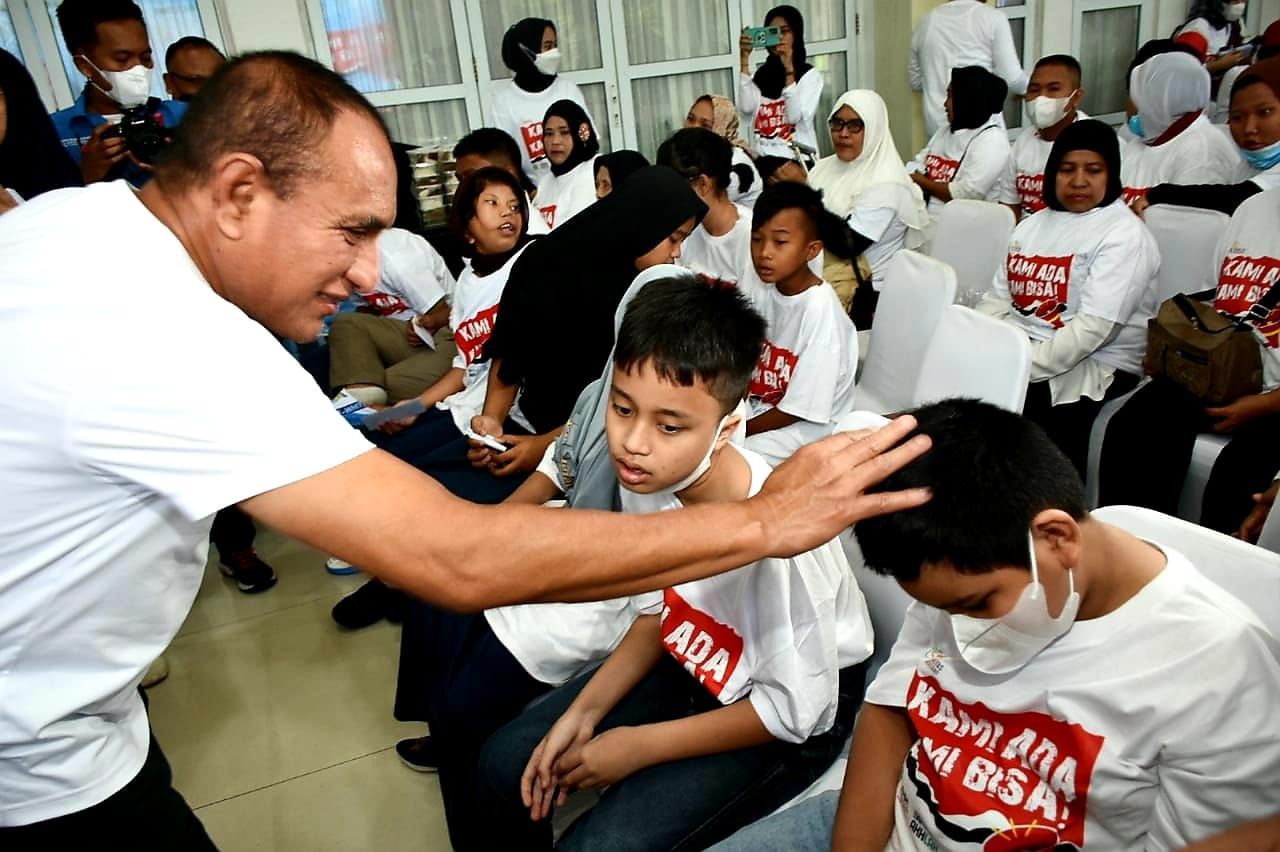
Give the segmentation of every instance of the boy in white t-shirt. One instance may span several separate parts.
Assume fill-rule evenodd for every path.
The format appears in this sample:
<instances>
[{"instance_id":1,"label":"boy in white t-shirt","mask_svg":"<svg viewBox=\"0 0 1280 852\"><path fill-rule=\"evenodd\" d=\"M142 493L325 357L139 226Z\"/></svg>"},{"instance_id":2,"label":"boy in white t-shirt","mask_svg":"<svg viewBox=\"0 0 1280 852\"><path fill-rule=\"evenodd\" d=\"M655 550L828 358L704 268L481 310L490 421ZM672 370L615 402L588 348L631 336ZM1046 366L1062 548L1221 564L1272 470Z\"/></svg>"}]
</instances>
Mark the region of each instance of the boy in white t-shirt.
<instances>
[{"instance_id":1,"label":"boy in white t-shirt","mask_svg":"<svg viewBox=\"0 0 1280 852\"><path fill-rule=\"evenodd\" d=\"M556 846L563 849L699 849L782 804L807 786L836 757L857 705L871 638L864 603L837 541L792 558L751 563L720 578L666 588L599 670L569 682L494 735L481 754L481 797L487 805L488 848L536 850L553 846L548 814L558 794L561 805L571 788L607 788L594 810L576 820ZM730 443L742 417L738 413L764 334L763 324L739 293L682 275L651 282L631 302L618 334L605 421L610 459L620 483L623 511L650 512L743 497L758 489L771 470L759 457Z\"/></svg>"},{"instance_id":2,"label":"boy in white t-shirt","mask_svg":"<svg viewBox=\"0 0 1280 852\"><path fill-rule=\"evenodd\" d=\"M767 323L766 342L749 387L752 416L747 423L748 447L776 466L802 446L830 434L839 418L853 409L854 383L858 355L856 332L837 295L808 265L824 250L823 234L836 235L844 225L824 207L820 193L805 185L788 181L771 185L763 191L753 211L751 253L754 270L746 270L740 285Z\"/></svg>"},{"instance_id":3,"label":"boy in white t-shirt","mask_svg":"<svg viewBox=\"0 0 1280 852\"><path fill-rule=\"evenodd\" d=\"M857 525L854 531L868 567L893 577L914 599L890 657L869 688L855 732L831 845L820 848L962 852L994 850L1176 850L1246 821L1274 815L1280 780L1280 745L1273 722L1280 691L1280 645L1243 603L1205 577L1187 558L1158 542L1148 542L1089 516L1079 476L1044 433L1027 419L975 400L947 400L913 412L933 449L879 487L927 484L933 493L927 506Z\"/></svg>"}]
</instances>

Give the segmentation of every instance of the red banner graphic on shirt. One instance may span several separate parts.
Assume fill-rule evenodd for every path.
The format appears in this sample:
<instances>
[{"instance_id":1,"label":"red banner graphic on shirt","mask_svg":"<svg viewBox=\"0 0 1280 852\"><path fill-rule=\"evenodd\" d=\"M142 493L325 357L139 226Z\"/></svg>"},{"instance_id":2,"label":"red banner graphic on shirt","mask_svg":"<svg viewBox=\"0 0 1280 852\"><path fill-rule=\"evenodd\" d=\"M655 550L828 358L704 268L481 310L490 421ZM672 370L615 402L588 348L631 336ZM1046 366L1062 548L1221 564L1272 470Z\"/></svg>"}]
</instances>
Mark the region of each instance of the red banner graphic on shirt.
<instances>
[{"instance_id":1,"label":"red banner graphic on shirt","mask_svg":"<svg viewBox=\"0 0 1280 852\"><path fill-rule=\"evenodd\" d=\"M717 699L740 661L743 650L743 638L732 627L691 606L673 589L669 588L664 591L664 608L662 616L662 642L667 651L677 660Z\"/></svg>"},{"instance_id":2,"label":"red banner graphic on shirt","mask_svg":"<svg viewBox=\"0 0 1280 852\"><path fill-rule=\"evenodd\" d=\"M764 138L775 138L790 139L794 132L794 125L787 123L785 116L785 100L762 101L757 109L754 128L757 133Z\"/></svg>"},{"instance_id":3,"label":"red banner graphic on shirt","mask_svg":"<svg viewBox=\"0 0 1280 852\"><path fill-rule=\"evenodd\" d=\"M522 140L531 162L545 157L545 150L543 138L543 124L540 120L521 124L520 129Z\"/></svg>"},{"instance_id":4,"label":"red banner graphic on shirt","mask_svg":"<svg viewBox=\"0 0 1280 852\"><path fill-rule=\"evenodd\" d=\"M1024 316L1034 316L1059 329L1065 325L1062 316L1067 308L1072 255L1051 257L1010 252L1006 259L1008 287L1014 309Z\"/></svg>"},{"instance_id":5,"label":"red banner graphic on shirt","mask_svg":"<svg viewBox=\"0 0 1280 852\"><path fill-rule=\"evenodd\" d=\"M463 356L466 365L471 365L480 354L483 347L491 335L500 304L496 304L479 312L459 324L458 328L454 329L454 335L458 350Z\"/></svg>"},{"instance_id":6,"label":"red banner graphic on shirt","mask_svg":"<svg viewBox=\"0 0 1280 852\"><path fill-rule=\"evenodd\" d=\"M557 205L552 205L538 208L546 224L549 229L554 228Z\"/></svg>"},{"instance_id":7,"label":"red banner graphic on shirt","mask_svg":"<svg viewBox=\"0 0 1280 852\"><path fill-rule=\"evenodd\" d=\"M1131 187L1124 187L1122 196L1126 205L1131 204L1136 200L1140 198L1145 198L1149 191L1150 187L1135 188Z\"/></svg>"},{"instance_id":8,"label":"red banner graphic on shirt","mask_svg":"<svg viewBox=\"0 0 1280 852\"><path fill-rule=\"evenodd\" d=\"M1046 207L1043 196L1043 188L1044 178L1043 174L1034 175L1019 173L1016 180L1016 187L1024 210L1033 213L1038 212Z\"/></svg>"},{"instance_id":9,"label":"red banner graphic on shirt","mask_svg":"<svg viewBox=\"0 0 1280 852\"><path fill-rule=\"evenodd\" d=\"M379 315L385 317L411 310L410 305L398 295L376 291L366 294L361 294L366 303Z\"/></svg>"},{"instance_id":10,"label":"red banner graphic on shirt","mask_svg":"<svg viewBox=\"0 0 1280 852\"><path fill-rule=\"evenodd\" d=\"M758 363L752 374L748 395L758 398L766 404L776 406L784 397L798 361L797 355L766 340Z\"/></svg>"},{"instance_id":11,"label":"red banner graphic on shirt","mask_svg":"<svg viewBox=\"0 0 1280 852\"><path fill-rule=\"evenodd\" d=\"M954 179L959 167L959 160L948 159L936 154L929 154L926 159L926 176L932 180L943 183L949 183Z\"/></svg>"},{"instance_id":12,"label":"red banner graphic on shirt","mask_svg":"<svg viewBox=\"0 0 1280 852\"><path fill-rule=\"evenodd\" d=\"M940 686L936 679L915 673L906 710L919 737L908 760L908 774L918 796L932 812L937 829L953 841L970 843L986 852L1084 848L1088 794L1095 763L1106 738L1042 712L1000 713L981 703L964 703Z\"/></svg>"},{"instance_id":13,"label":"red banner graphic on shirt","mask_svg":"<svg viewBox=\"0 0 1280 852\"><path fill-rule=\"evenodd\" d=\"M1280 278L1280 259L1264 256L1250 256L1228 253L1221 268L1214 306L1222 313L1233 316L1242 317L1275 286ZM1268 317L1264 321L1248 320L1264 337L1268 348L1280 348L1280 306L1272 309Z\"/></svg>"}]
</instances>

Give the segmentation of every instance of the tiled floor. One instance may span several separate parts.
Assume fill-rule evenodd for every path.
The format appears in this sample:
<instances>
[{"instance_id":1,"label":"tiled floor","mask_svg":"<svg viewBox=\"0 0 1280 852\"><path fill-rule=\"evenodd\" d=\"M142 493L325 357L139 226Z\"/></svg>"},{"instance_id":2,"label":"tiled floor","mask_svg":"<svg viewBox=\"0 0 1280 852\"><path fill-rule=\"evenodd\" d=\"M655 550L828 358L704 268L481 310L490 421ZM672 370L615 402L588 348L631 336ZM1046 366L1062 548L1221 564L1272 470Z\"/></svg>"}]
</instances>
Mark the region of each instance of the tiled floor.
<instances>
[{"instance_id":1,"label":"tiled floor","mask_svg":"<svg viewBox=\"0 0 1280 852\"><path fill-rule=\"evenodd\" d=\"M276 568L280 583L262 595L243 595L211 566L188 620L167 653L171 676L150 691L152 727L173 767L176 787L183 793L223 852L274 852L377 849L383 852L448 850L436 776L411 772L400 764L391 748L397 739L426 732L422 726L397 723L391 716L399 637L398 628L385 623L352 634L338 629L328 614L334 603L364 580L361 576L337 578L325 573L322 556L271 532L260 533L257 550Z\"/></svg>"}]
</instances>

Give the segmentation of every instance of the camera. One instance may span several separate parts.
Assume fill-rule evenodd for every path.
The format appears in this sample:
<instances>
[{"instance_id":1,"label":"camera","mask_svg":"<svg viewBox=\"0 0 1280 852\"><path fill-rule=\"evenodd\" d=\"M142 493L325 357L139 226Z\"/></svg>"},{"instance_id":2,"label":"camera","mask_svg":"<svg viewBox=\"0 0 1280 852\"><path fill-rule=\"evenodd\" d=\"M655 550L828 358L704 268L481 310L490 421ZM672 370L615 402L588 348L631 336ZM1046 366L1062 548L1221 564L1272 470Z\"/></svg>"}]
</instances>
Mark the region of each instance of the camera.
<instances>
[{"instance_id":1,"label":"camera","mask_svg":"<svg viewBox=\"0 0 1280 852\"><path fill-rule=\"evenodd\" d=\"M160 102L158 98L150 97L145 104L124 110L119 122L103 134L103 138L120 137L124 139L128 151L139 161L148 165L153 164L160 152L172 139L172 133L157 117Z\"/></svg>"}]
</instances>

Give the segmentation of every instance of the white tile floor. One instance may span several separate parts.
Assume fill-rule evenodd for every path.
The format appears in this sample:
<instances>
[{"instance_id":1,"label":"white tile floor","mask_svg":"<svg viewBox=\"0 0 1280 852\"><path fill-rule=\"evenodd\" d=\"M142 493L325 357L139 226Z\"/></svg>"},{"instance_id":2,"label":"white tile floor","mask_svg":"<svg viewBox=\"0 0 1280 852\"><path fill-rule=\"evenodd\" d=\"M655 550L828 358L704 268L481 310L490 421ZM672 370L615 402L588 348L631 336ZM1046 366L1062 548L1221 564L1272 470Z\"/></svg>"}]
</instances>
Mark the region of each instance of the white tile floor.
<instances>
[{"instance_id":1,"label":"white tile floor","mask_svg":"<svg viewBox=\"0 0 1280 852\"><path fill-rule=\"evenodd\" d=\"M363 582L363 576L335 577L324 571L322 555L265 530L258 535L258 552L274 566L280 579L276 587L260 595L243 595L211 565L189 618L168 651L170 677L150 691L152 726L174 770L175 782L223 852L377 849L383 852L449 850L435 775L414 773L400 764L392 748L397 739L426 732L423 726L398 723L391 716L400 629L385 622L352 634L339 629L328 614L334 603Z\"/></svg>"}]
</instances>

